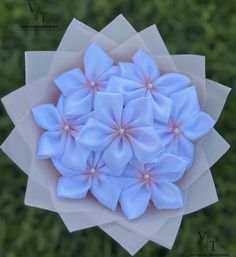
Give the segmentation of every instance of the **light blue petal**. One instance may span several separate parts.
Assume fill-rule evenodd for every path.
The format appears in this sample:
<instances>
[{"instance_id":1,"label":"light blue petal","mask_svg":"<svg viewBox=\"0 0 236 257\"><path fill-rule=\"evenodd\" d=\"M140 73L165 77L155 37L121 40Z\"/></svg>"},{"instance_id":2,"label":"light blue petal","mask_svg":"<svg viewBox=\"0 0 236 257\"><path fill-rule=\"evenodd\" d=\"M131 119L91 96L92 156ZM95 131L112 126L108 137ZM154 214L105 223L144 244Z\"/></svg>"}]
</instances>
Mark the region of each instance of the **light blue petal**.
<instances>
[{"instance_id":1,"label":"light blue petal","mask_svg":"<svg viewBox=\"0 0 236 257\"><path fill-rule=\"evenodd\" d=\"M61 116L62 117L64 117L64 102L65 98L62 94L59 98L56 106L57 110Z\"/></svg>"},{"instance_id":2,"label":"light blue petal","mask_svg":"<svg viewBox=\"0 0 236 257\"><path fill-rule=\"evenodd\" d=\"M156 79L153 84L157 86L159 92L164 95L169 96L173 93L180 91L191 85L191 80L186 76L180 73L169 73L165 74Z\"/></svg>"},{"instance_id":3,"label":"light blue petal","mask_svg":"<svg viewBox=\"0 0 236 257\"><path fill-rule=\"evenodd\" d=\"M171 99L157 92L154 92L152 93L153 97L153 115L154 119L163 122L168 122L172 110L172 106L173 104Z\"/></svg>"},{"instance_id":4,"label":"light blue petal","mask_svg":"<svg viewBox=\"0 0 236 257\"><path fill-rule=\"evenodd\" d=\"M139 127L127 130L127 131L129 135L129 140L131 143L132 148L135 155L138 160L142 163L146 162L149 159L154 155L158 153L162 148L162 144L154 128L152 127Z\"/></svg>"},{"instance_id":5,"label":"light blue petal","mask_svg":"<svg viewBox=\"0 0 236 257\"><path fill-rule=\"evenodd\" d=\"M77 91L66 98L65 101L64 116L68 118L72 118L88 113L92 110L93 102L93 92L91 91L87 91L87 92L80 90Z\"/></svg>"},{"instance_id":6,"label":"light blue petal","mask_svg":"<svg viewBox=\"0 0 236 257\"><path fill-rule=\"evenodd\" d=\"M64 151L66 142L66 136L60 131L48 131L43 133L38 142L37 157L40 159L56 158L60 158L62 155Z\"/></svg>"},{"instance_id":7,"label":"light blue petal","mask_svg":"<svg viewBox=\"0 0 236 257\"><path fill-rule=\"evenodd\" d=\"M107 176L102 174L98 174L100 175L94 177L93 180L93 182L91 188L91 192L97 200L105 206L109 208L114 211L115 211L120 196L121 190L118 186L110 181L110 177Z\"/></svg>"},{"instance_id":8,"label":"light blue petal","mask_svg":"<svg viewBox=\"0 0 236 257\"><path fill-rule=\"evenodd\" d=\"M89 189L90 189L92 181L90 177L86 175L77 175L79 176L67 177L63 177L59 178L57 186L57 196L63 198L76 199L80 199L86 196Z\"/></svg>"},{"instance_id":9,"label":"light blue petal","mask_svg":"<svg viewBox=\"0 0 236 257\"><path fill-rule=\"evenodd\" d=\"M181 122L195 114L199 112L200 110L199 101L198 103L198 98L195 86L193 86L176 93L172 94L171 98L173 102L172 115L171 113L172 118L176 121Z\"/></svg>"},{"instance_id":10,"label":"light blue petal","mask_svg":"<svg viewBox=\"0 0 236 257\"><path fill-rule=\"evenodd\" d=\"M77 142L73 136L69 135L67 137L67 142L66 144L64 153L61 160L64 165L69 168L77 170L86 170L87 164L87 160L90 153L90 151L86 148Z\"/></svg>"},{"instance_id":11,"label":"light blue petal","mask_svg":"<svg viewBox=\"0 0 236 257\"><path fill-rule=\"evenodd\" d=\"M147 83L156 80L160 75L160 71L155 61L151 57L151 56L146 53L141 49L139 49L136 53L133 58L133 60L135 64L139 69L142 72L144 79Z\"/></svg>"},{"instance_id":12,"label":"light blue petal","mask_svg":"<svg viewBox=\"0 0 236 257\"><path fill-rule=\"evenodd\" d=\"M160 183L156 184L151 183L151 189L152 195L151 197L152 201L157 209L174 209L183 208L183 200L182 195L178 187L172 183L164 181L160 181Z\"/></svg>"},{"instance_id":13,"label":"light blue petal","mask_svg":"<svg viewBox=\"0 0 236 257\"><path fill-rule=\"evenodd\" d=\"M93 118L90 118L87 122L82 128L79 133L77 139L78 142L83 145L87 148L92 151L99 152L104 150L104 148L110 144L113 139L114 130L105 125L99 121Z\"/></svg>"},{"instance_id":14,"label":"light blue petal","mask_svg":"<svg viewBox=\"0 0 236 257\"><path fill-rule=\"evenodd\" d=\"M87 77L89 81L93 81L97 79L112 66L113 62L112 58L103 51L96 43L92 43L87 49L84 56L84 66L86 77Z\"/></svg>"},{"instance_id":15,"label":"light blue petal","mask_svg":"<svg viewBox=\"0 0 236 257\"><path fill-rule=\"evenodd\" d=\"M126 215L129 220L134 219L142 215L145 211L147 209L151 194L150 188L146 186L142 183L138 183L138 184L133 185L123 190L121 194L120 201L121 208L125 215Z\"/></svg>"},{"instance_id":16,"label":"light blue petal","mask_svg":"<svg viewBox=\"0 0 236 257\"><path fill-rule=\"evenodd\" d=\"M76 91L85 87L86 87L87 82L83 72L78 68L75 68L64 73L55 79L54 81L57 86L64 96L68 96Z\"/></svg>"},{"instance_id":17,"label":"light blue petal","mask_svg":"<svg viewBox=\"0 0 236 257\"><path fill-rule=\"evenodd\" d=\"M37 106L32 109L32 113L35 121L40 127L46 130L51 130L51 131L55 130L59 130L62 128L63 120L61 116L55 106L51 104L43 104Z\"/></svg>"},{"instance_id":18,"label":"light blue petal","mask_svg":"<svg viewBox=\"0 0 236 257\"><path fill-rule=\"evenodd\" d=\"M187 158L185 159L189 160L189 166L190 166L193 160L194 156L194 144L189 140L184 137L185 136L180 135L175 137L174 138L169 144L165 146L166 148L166 152L176 155L182 158Z\"/></svg>"},{"instance_id":19,"label":"light blue petal","mask_svg":"<svg viewBox=\"0 0 236 257\"><path fill-rule=\"evenodd\" d=\"M173 132L173 128L170 128L172 127L166 125L166 127L163 123L163 125L156 123L154 123L154 127L161 141L164 146L168 144L174 139L175 135Z\"/></svg>"},{"instance_id":20,"label":"light blue petal","mask_svg":"<svg viewBox=\"0 0 236 257\"><path fill-rule=\"evenodd\" d=\"M124 168L133 156L133 152L129 142L125 137L121 137L123 138L117 138L113 140L110 144L105 150L102 158L106 164L112 171L114 176L120 175L123 171Z\"/></svg>"},{"instance_id":21,"label":"light blue petal","mask_svg":"<svg viewBox=\"0 0 236 257\"><path fill-rule=\"evenodd\" d=\"M190 140L194 141L199 139L208 133L213 127L215 123L215 122L207 113L203 112L199 112L185 121L181 127L184 133L184 136L188 138Z\"/></svg>"},{"instance_id":22,"label":"light blue petal","mask_svg":"<svg viewBox=\"0 0 236 257\"><path fill-rule=\"evenodd\" d=\"M123 108L123 96L120 94L111 93L105 92L98 92L96 96L94 108L95 110L94 117L101 121L108 126L113 127L117 126L116 125L121 123L121 116Z\"/></svg>"},{"instance_id":23,"label":"light blue petal","mask_svg":"<svg viewBox=\"0 0 236 257\"><path fill-rule=\"evenodd\" d=\"M120 69L121 73L121 77L124 78L135 81L141 83L143 83L143 76L141 72L135 64L133 63L119 62Z\"/></svg>"},{"instance_id":24,"label":"light blue petal","mask_svg":"<svg viewBox=\"0 0 236 257\"><path fill-rule=\"evenodd\" d=\"M96 84L99 86L101 82L107 81L113 76L119 76L120 74L120 67L118 66L113 66L111 67L98 77L96 81Z\"/></svg>"},{"instance_id":25,"label":"light blue petal","mask_svg":"<svg viewBox=\"0 0 236 257\"><path fill-rule=\"evenodd\" d=\"M120 93L124 95L124 97L125 103L130 100L145 96L146 89L144 85L138 82L130 80L131 79L126 79L114 76L109 81L107 87L107 92Z\"/></svg>"},{"instance_id":26,"label":"light blue petal","mask_svg":"<svg viewBox=\"0 0 236 257\"><path fill-rule=\"evenodd\" d=\"M170 182L175 182L179 180L183 175L186 170L188 165L188 161L177 156L170 154L162 154L156 163L151 166L150 165L149 173L156 178L157 181L162 180Z\"/></svg>"},{"instance_id":27,"label":"light blue petal","mask_svg":"<svg viewBox=\"0 0 236 257\"><path fill-rule=\"evenodd\" d=\"M71 128L76 127L82 128L80 127L82 126L86 123L89 118L93 116L94 113L93 112L89 112L89 113L84 114L75 118L71 120L70 121L70 125L73 127Z\"/></svg>"},{"instance_id":28,"label":"light blue petal","mask_svg":"<svg viewBox=\"0 0 236 257\"><path fill-rule=\"evenodd\" d=\"M152 102L151 98L147 97L142 97L128 102L125 106L123 112L122 119L122 123L124 127L138 127L142 126L143 127L148 126L152 126L153 122Z\"/></svg>"},{"instance_id":29,"label":"light blue petal","mask_svg":"<svg viewBox=\"0 0 236 257\"><path fill-rule=\"evenodd\" d=\"M144 168L144 167L141 163L137 162L138 164L138 165L136 164L135 166L131 164L128 164L125 168L123 173L122 176L134 178L136 178L138 182L138 180L141 176L141 172Z\"/></svg>"},{"instance_id":30,"label":"light blue petal","mask_svg":"<svg viewBox=\"0 0 236 257\"><path fill-rule=\"evenodd\" d=\"M51 160L56 169L62 176L67 177L76 176L76 175L84 173L84 170L77 170L71 169L62 164L61 160L62 159L55 158L51 159Z\"/></svg>"}]
</instances>

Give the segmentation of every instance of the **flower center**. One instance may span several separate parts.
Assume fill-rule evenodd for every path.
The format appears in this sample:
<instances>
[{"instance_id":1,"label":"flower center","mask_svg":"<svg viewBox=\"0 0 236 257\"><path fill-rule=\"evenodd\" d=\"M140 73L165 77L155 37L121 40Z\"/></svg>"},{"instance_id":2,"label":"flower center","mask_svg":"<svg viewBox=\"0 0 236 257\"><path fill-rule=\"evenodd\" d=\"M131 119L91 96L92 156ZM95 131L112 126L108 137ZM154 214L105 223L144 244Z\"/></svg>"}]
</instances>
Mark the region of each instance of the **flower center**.
<instances>
[{"instance_id":1,"label":"flower center","mask_svg":"<svg viewBox=\"0 0 236 257\"><path fill-rule=\"evenodd\" d=\"M91 168L90 171L91 174L93 174L97 171L93 168Z\"/></svg>"},{"instance_id":2,"label":"flower center","mask_svg":"<svg viewBox=\"0 0 236 257\"><path fill-rule=\"evenodd\" d=\"M149 180L150 176L149 174L144 174L144 178L147 182Z\"/></svg>"},{"instance_id":3,"label":"flower center","mask_svg":"<svg viewBox=\"0 0 236 257\"><path fill-rule=\"evenodd\" d=\"M91 87L95 87L96 83L93 81L91 81L90 84Z\"/></svg>"},{"instance_id":4,"label":"flower center","mask_svg":"<svg viewBox=\"0 0 236 257\"><path fill-rule=\"evenodd\" d=\"M122 127L121 129L120 127L119 132L122 136L123 135L125 131Z\"/></svg>"},{"instance_id":5,"label":"flower center","mask_svg":"<svg viewBox=\"0 0 236 257\"><path fill-rule=\"evenodd\" d=\"M147 86L147 88L151 90L153 88L153 84L152 83L148 83Z\"/></svg>"},{"instance_id":6,"label":"flower center","mask_svg":"<svg viewBox=\"0 0 236 257\"><path fill-rule=\"evenodd\" d=\"M64 128L65 131L69 131L70 128L69 125L65 125Z\"/></svg>"},{"instance_id":7,"label":"flower center","mask_svg":"<svg viewBox=\"0 0 236 257\"><path fill-rule=\"evenodd\" d=\"M180 132L179 128L174 128L174 132L176 135L180 134Z\"/></svg>"}]
</instances>

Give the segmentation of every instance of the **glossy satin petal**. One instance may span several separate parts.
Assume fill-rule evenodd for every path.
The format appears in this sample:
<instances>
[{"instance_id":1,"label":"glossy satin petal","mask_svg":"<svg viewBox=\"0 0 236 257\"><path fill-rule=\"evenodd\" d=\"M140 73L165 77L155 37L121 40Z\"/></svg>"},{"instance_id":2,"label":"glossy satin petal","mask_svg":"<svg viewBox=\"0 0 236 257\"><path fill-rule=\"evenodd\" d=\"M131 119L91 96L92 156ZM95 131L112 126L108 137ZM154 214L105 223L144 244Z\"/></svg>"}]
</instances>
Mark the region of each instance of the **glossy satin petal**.
<instances>
[{"instance_id":1,"label":"glossy satin petal","mask_svg":"<svg viewBox=\"0 0 236 257\"><path fill-rule=\"evenodd\" d=\"M161 125L156 123L154 123L154 127L161 141L164 146L168 144L174 139L175 135L173 132L173 128L171 128L168 126Z\"/></svg>"},{"instance_id":2,"label":"glossy satin petal","mask_svg":"<svg viewBox=\"0 0 236 257\"><path fill-rule=\"evenodd\" d=\"M100 82L107 81L113 76L119 76L120 74L120 67L118 66L113 66L111 67L103 73L97 78L96 82L99 84Z\"/></svg>"},{"instance_id":3,"label":"glossy satin petal","mask_svg":"<svg viewBox=\"0 0 236 257\"><path fill-rule=\"evenodd\" d=\"M79 176L67 177L60 177L58 181L57 188L57 193L58 197L65 198L76 199L80 199L86 196L88 191L89 190L91 186L91 182L92 182L90 177L86 175L77 175Z\"/></svg>"},{"instance_id":4,"label":"glossy satin petal","mask_svg":"<svg viewBox=\"0 0 236 257\"><path fill-rule=\"evenodd\" d=\"M80 131L77 138L78 142L85 146L88 149L92 151L99 152L103 150L113 139L113 134L114 130L97 120L93 118L90 118Z\"/></svg>"},{"instance_id":5,"label":"glossy satin petal","mask_svg":"<svg viewBox=\"0 0 236 257\"><path fill-rule=\"evenodd\" d=\"M69 177L78 175L83 173L85 171L81 170L77 170L71 169L62 164L61 159L59 158L52 158L51 160L53 164L57 170L62 176Z\"/></svg>"},{"instance_id":6,"label":"glossy satin petal","mask_svg":"<svg viewBox=\"0 0 236 257\"><path fill-rule=\"evenodd\" d=\"M126 78L126 79L135 81L141 83L143 82L143 76L141 72L139 70L137 66L133 63L123 62L121 62L119 63L121 75L122 78Z\"/></svg>"},{"instance_id":7,"label":"glossy satin petal","mask_svg":"<svg viewBox=\"0 0 236 257\"><path fill-rule=\"evenodd\" d=\"M67 117L72 117L82 115L87 113L91 111L93 106L93 93L92 91L84 90L79 90L77 91L66 98L65 100L64 115Z\"/></svg>"},{"instance_id":8,"label":"glossy satin petal","mask_svg":"<svg viewBox=\"0 0 236 257\"><path fill-rule=\"evenodd\" d=\"M99 76L105 72L112 66L113 62L112 58L103 51L96 43L92 43L87 49L84 56L84 66L86 77L90 80L95 80L100 77Z\"/></svg>"},{"instance_id":9,"label":"glossy satin petal","mask_svg":"<svg viewBox=\"0 0 236 257\"><path fill-rule=\"evenodd\" d=\"M191 116L199 112L200 110L199 101L198 103L198 98L195 86L192 86L188 88L176 93L172 94L171 98L173 102L173 109L172 114L173 118L181 122L185 120L186 118Z\"/></svg>"},{"instance_id":10,"label":"glossy satin petal","mask_svg":"<svg viewBox=\"0 0 236 257\"><path fill-rule=\"evenodd\" d=\"M183 208L183 202L182 195L178 187L172 183L164 181L160 181L160 183L156 184L151 183L151 187L152 197L151 196L152 201L157 209L172 209Z\"/></svg>"},{"instance_id":11,"label":"glossy satin petal","mask_svg":"<svg viewBox=\"0 0 236 257\"><path fill-rule=\"evenodd\" d=\"M123 170L126 165L130 160L133 154L132 149L129 142L126 138L115 138L105 150L102 158L109 168L111 168L114 175L120 175L123 171Z\"/></svg>"},{"instance_id":12,"label":"glossy satin petal","mask_svg":"<svg viewBox=\"0 0 236 257\"><path fill-rule=\"evenodd\" d=\"M125 103L130 100L145 96L145 92L146 90L143 84L140 83L132 80L127 79L114 76L114 77L111 78L108 83L107 90L109 92L114 92L123 94L124 96Z\"/></svg>"},{"instance_id":13,"label":"glossy satin petal","mask_svg":"<svg viewBox=\"0 0 236 257\"><path fill-rule=\"evenodd\" d=\"M129 129L129 139L131 143L132 147L132 148L137 159L142 163L146 161L153 156L153 155L158 153L161 149L162 148L162 144L154 128L150 127L138 127L140 128Z\"/></svg>"},{"instance_id":14,"label":"glossy satin petal","mask_svg":"<svg viewBox=\"0 0 236 257\"><path fill-rule=\"evenodd\" d=\"M40 127L46 130L59 130L63 121L63 120L60 114L54 105L50 104L44 104L36 106L32 109L32 113L35 121Z\"/></svg>"},{"instance_id":15,"label":"glossy satin petal","mask_svg":"<svg viewBox=\"0 0 236 257\"><path fill-rule=\"evenodd\" d=\"M208 133L213 127L215 123L215 122L208 114L203 112L200 112L188 118L182 126L181 128L182 128L184 132L184 136L188 138L190 140L194 141L202 137Z\"/></svg>"},{"instance_id":16,"label":"glossy satin petal","mask_svg":"<svg viewBox=\"0 0 236 257\"><path fill-rule=\"evenodd\" d=\"M55 79L54 81L57 86L64 96L68 96L78 90L84 87L87 83L86 79L83 73L80 68L75 68L64 73Z\"/></svg>"},{"instance_id":17,"label":"glossy satin petal","mask_svg":"<svg viewBox=\"0 0 236 257\"><path fill-rule=\"evenodd\" d=\"M123 98L122 94L120 94L104 92L105 93L97 93L94 107L95 111L94 116L105 124L112 127L116 126L116 124L120 124L121 122L121 116L123 108Z\"/></svg>"},{"instance_id":18,"label":"glossy satin petal","mask_svg":"<svg viewBox=\"0 0 236 257\"><path fill-rule=\"evenodd\" d=\"M114 211L116 209L119 198L121 191L121 190L116 184L112 183L108 176L101 174L100 173L97 177L96 174L94 178L93 177L93 182L91 188L91 192L97 200L107 207Z\"/></svg>"},{"instance_id":19,"label":"glossy satin petal","mask_svg":"<svg viewBox=\"0 0 236 257\"><path fill-rule=\"evenodd\" d=\"M191 85L191 80L186 76L182 74L178 73L168 73L161 76L154 81L154 83L157 87L159 92L164 95L169 96L173 93L180 91Z\"/></svg>"},{"instance_id":20,"label":"glossy satin petal","mask_svg":"<svg viewBox=\"0 0 236 257\"><path fill-rule=\"evenodd\" d=\"M143 78L150 81L151 82L156 79L160 76L160 71L157 66L156 62L151 57L151 56L146 53L141 49L137 51L133 58L134 63L135 63L143 74Z\"/></svg>"},{"instance_id":21,"label":"glossy satin petal","mask_svg":"<svg viewBox=\"0 0 236 257\"><path fill-rule=\"evenodd\" d=\"M153 98L153 102L152 100L153 106L153 115L154 119L160 121L164 122L168 122L172 109L173 104L171 99L155 91L152 94Z\"/></svg>"},{"instance_id":22,"label":"glossy satin petal","mask_svg":"<svg viewBox=\"0 0 236 257\"><path fill-rule=\"evenodd\" d=\"M40 159L56 158L60 158L64 152L66 141L66 136L60 131L47 131L43 133L39 140L38 144L37 157Z\"/></svg>"},{"instance_id":23,"label":"glossy satin petal","mask_svg":"<svg viewBox=\"0 0 236 257\"><path fill-rule=\"evenodd\" d=\"M151 175L157 177L157 183L159 179L164 180L171 182L174 182L180 179L183 175L187 168L188 162L185 160L177 156L170 154L163 154L159 159L156 164L154 164L150 167L149 172Z\"/></svg>"},{"instance_id":24,"label":"glossy satin petal","mask_svg":"<svg viewBox=\"0 0 236 257\"><path fill-rule=\"evenodd\" d=\"M145 211L148 205L151 195L151 193L150 188L146 187L143 183L139 183L134 185L132 185L122 191L120 199L120 204L123 212L124 212L128 219L133 219L138 217L142 215Z\"/></svg>"},{"instance_id":25,"label":"glossy satin petal","mask_svg":"<svg viewBox=\"0 0 236 257\"><path fill-rule=\"evenodd\" d=\"M123 115L122 122L123 126L134 127L139 127L152 126L153 122L152 102L150 97L142 97L128 102L125 106L123 111Z\"/></svg>"},{"instance_id":26,"label":"glossy satin petal","mask_svg":"<svg viewBox=\"0 0 236 257\"><path fill-rule=\"evenodd\" d=\"M61 160L64 165L69 168L77 170L84 170L86 167L87 160L90 153L90 151L86 148L77 142L73 136L69 135L67 137L67 142L66 144L64 153Z\"/></svg>"}]
</instances>

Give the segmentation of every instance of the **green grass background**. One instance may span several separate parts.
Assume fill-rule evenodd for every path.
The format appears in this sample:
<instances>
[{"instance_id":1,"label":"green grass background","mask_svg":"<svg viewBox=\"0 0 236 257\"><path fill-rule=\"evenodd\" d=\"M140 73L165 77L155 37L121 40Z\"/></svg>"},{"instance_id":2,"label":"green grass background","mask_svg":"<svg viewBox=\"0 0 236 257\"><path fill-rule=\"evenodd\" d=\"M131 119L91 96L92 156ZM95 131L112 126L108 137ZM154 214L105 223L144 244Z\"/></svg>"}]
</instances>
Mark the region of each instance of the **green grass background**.
<instances>
[{"instance_id":1,"label":"green grass background","mask_svg":"<svg viewBox=\"0 0 236 257\"><path fill-rule=\"evenodd\" d=\"M55 24L60 26L61 30L52 32L44 31L19 31L19 24L30 25L37 23L36 18L30 12L27 0L1 0L0 5L0 93L1 97L18 88L24 84L24 51L35 50L54 50L60 41L64 31L73 17L78 19L92 27L99 30L120 13L124 14L137 30L141 30L154 23L157 25L169 49L172 54L193 53L206 56L206 69L207 77L234 88L236 81L236 4L235 0L216 1L184 0L129 0L80 0L74 1L38 0L37 2L42 10L46 11L46 25ZM27 178L1 151L0 156L0 257L88 257L92 256L103 257L117 256L121 257L129 255L118 244L97 228L93 228L69 234L57 214L24 206L24 196L27 182ZM207 231L210 239L216 240L216 253L227 252L230 257L236 256L236 209L235 205L236 181L236 157L235 140L236 118L235 113L236 95L233 89L224 110L216 126L218 130L231 145L231 149L212 169L214 178L220 202L205 209L184 217L175 245L171 251L150 242L138 253L137 257L171 256L176 257L189 256L198 250L198 231ZM1 105L0 114L0 141L1 143L14 126Z\"/></svg>"}]
</instances>

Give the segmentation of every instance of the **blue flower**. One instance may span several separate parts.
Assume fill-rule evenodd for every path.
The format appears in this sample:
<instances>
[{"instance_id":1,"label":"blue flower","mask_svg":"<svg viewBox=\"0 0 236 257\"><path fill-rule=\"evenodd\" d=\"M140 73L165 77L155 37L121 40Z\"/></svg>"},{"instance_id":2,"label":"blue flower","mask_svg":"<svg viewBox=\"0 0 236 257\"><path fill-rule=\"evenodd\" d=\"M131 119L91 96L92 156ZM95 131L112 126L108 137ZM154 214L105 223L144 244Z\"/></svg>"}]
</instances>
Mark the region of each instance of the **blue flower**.
<instances>
[{"instance_id":1,"label":"blue flower","mask_svg":"<svg viewBox=\"0 0 236 257\"><path fill-rule=\"evenodd\" d=\"M87 195L88 191L100 202L105 206L113 210L116 209L120 194L121 190L116 182L116 178L111 176L111 170L106 166L102 160L101 155L96 153L92 152L89 157L85 166L78 170L70 169L66 167L57 159L53 161L54 165L61 174L62 176L59 178L57 186L57 195L62 198L79 199L83 198Z\"/></svg>"},{"instance_id":2,"label":"blue flower","mask_svg":"<svg viewBox=\"0 0 236 257\"><path fill-rule=\"evenodd\" d=\"M130 179L129 182L122 192L120 199L120 205L125 215L130 219L137 218L143 214L148 206L150 199L157 209L175 209L183 207L183 201L181 192L177 186L173 183L179 180L183 175L186 169L188 162L174 155L168 154L164 154L159 156L159 157L155 163L147 163L143 165L137 162L127 165L122 176Z\"/></svg>"},{"instance_id":3,"label":"blue flower","mask_svg":"<svg viewBox=\"0 0 236 257\"><path fill-rule=\"evenodd\" d=\"M90 118L80 132L77 138L78 142L86 147L91 151L100 152L104 151L103 158L104 162L111 168L116 175L121 174L123 169L130 160L135 157L142 163L150 158L160 150L162 146L159 138L153 126L153 119L151 99L147 97L143 97L130 101L123 107L124 103L123 96L120 94L102 92L97 94L94 109L94 118Z\"/></svg>"},{"instance_id":4,"label":"blue flower","mask_svg":"<svg viewBox=\"0 0 236 257\"><path fill-rule=\"evenodd\" d=\"M37 157L41 159L60 158L64 164L70 167L77 168L85 163L89 154L89 151L75 140L75 138L84 124L87 120L91 113L80 115L79 109L76 115L68 118L64 113L64 103L65 99L62 95L58 100L57 107L52 104L44 104L37 106L32 109L33 117L36 122L42 129L46 130L39 139L37 153ZM80 160L78 163L78 159Z\"/></svg>"},{"instance_id":5,"label":"blue flower","mask_svg":"<svg viewBox=\"0 0 236 257\"><path fill-rule=\"evenodd\" d=\"M140 49L136 53L133 58L133 63L127 63L121 62L119 64L121 71L121 77L113 76L107 88L107 91L123 93L125 98L125 102L139 97L148 96L152 98L153 110L154 119L156 119L163 122L167 122L172 108L172 102L169 96L173 93L185 88L191 84L190 79L184 75L179 73L168 73L160 76L160 71L155 61L148 55L144 51Z\"/></svg>"},{"instance_id":6,"label":"blue flower","mask_svg":"<svg viewBox=\"0 0 236 257\"><path fill-rule=\"evenodd\" d=\"M92 110L95 96L98 91L103 91L106 89L108 81L111 76L119 74L119 66L112 66L113 62L112 58L108 55L96 44L92 43L87 49L84 55L83 63L84 67L84 72L79 68L72 69L64 73L55 79L55 83L62 93L63 95L67 97L65 103L65 112L67 116L71 115L73 116L77 113L77 109L80 109L80 112L87 113Z\"/></svg>"},{"instance_id":7,"label":"blue flower","mask_svg":"<svg viewBox=\"0 0 236 257\"><path fill-rule=\"evenodd\" d=\"M214 126L215 122L207 113L200 111L200 107L198 101L196 90L194 86L193 86L176 93L171 96L173 103L173 108L168 123L155 123L156 130L166 148L166 152L172 153L179 156L186 158L192 163L194 156L194 146L193 142L199 139L208 133Z\"/></svg>"}]
</instances>

